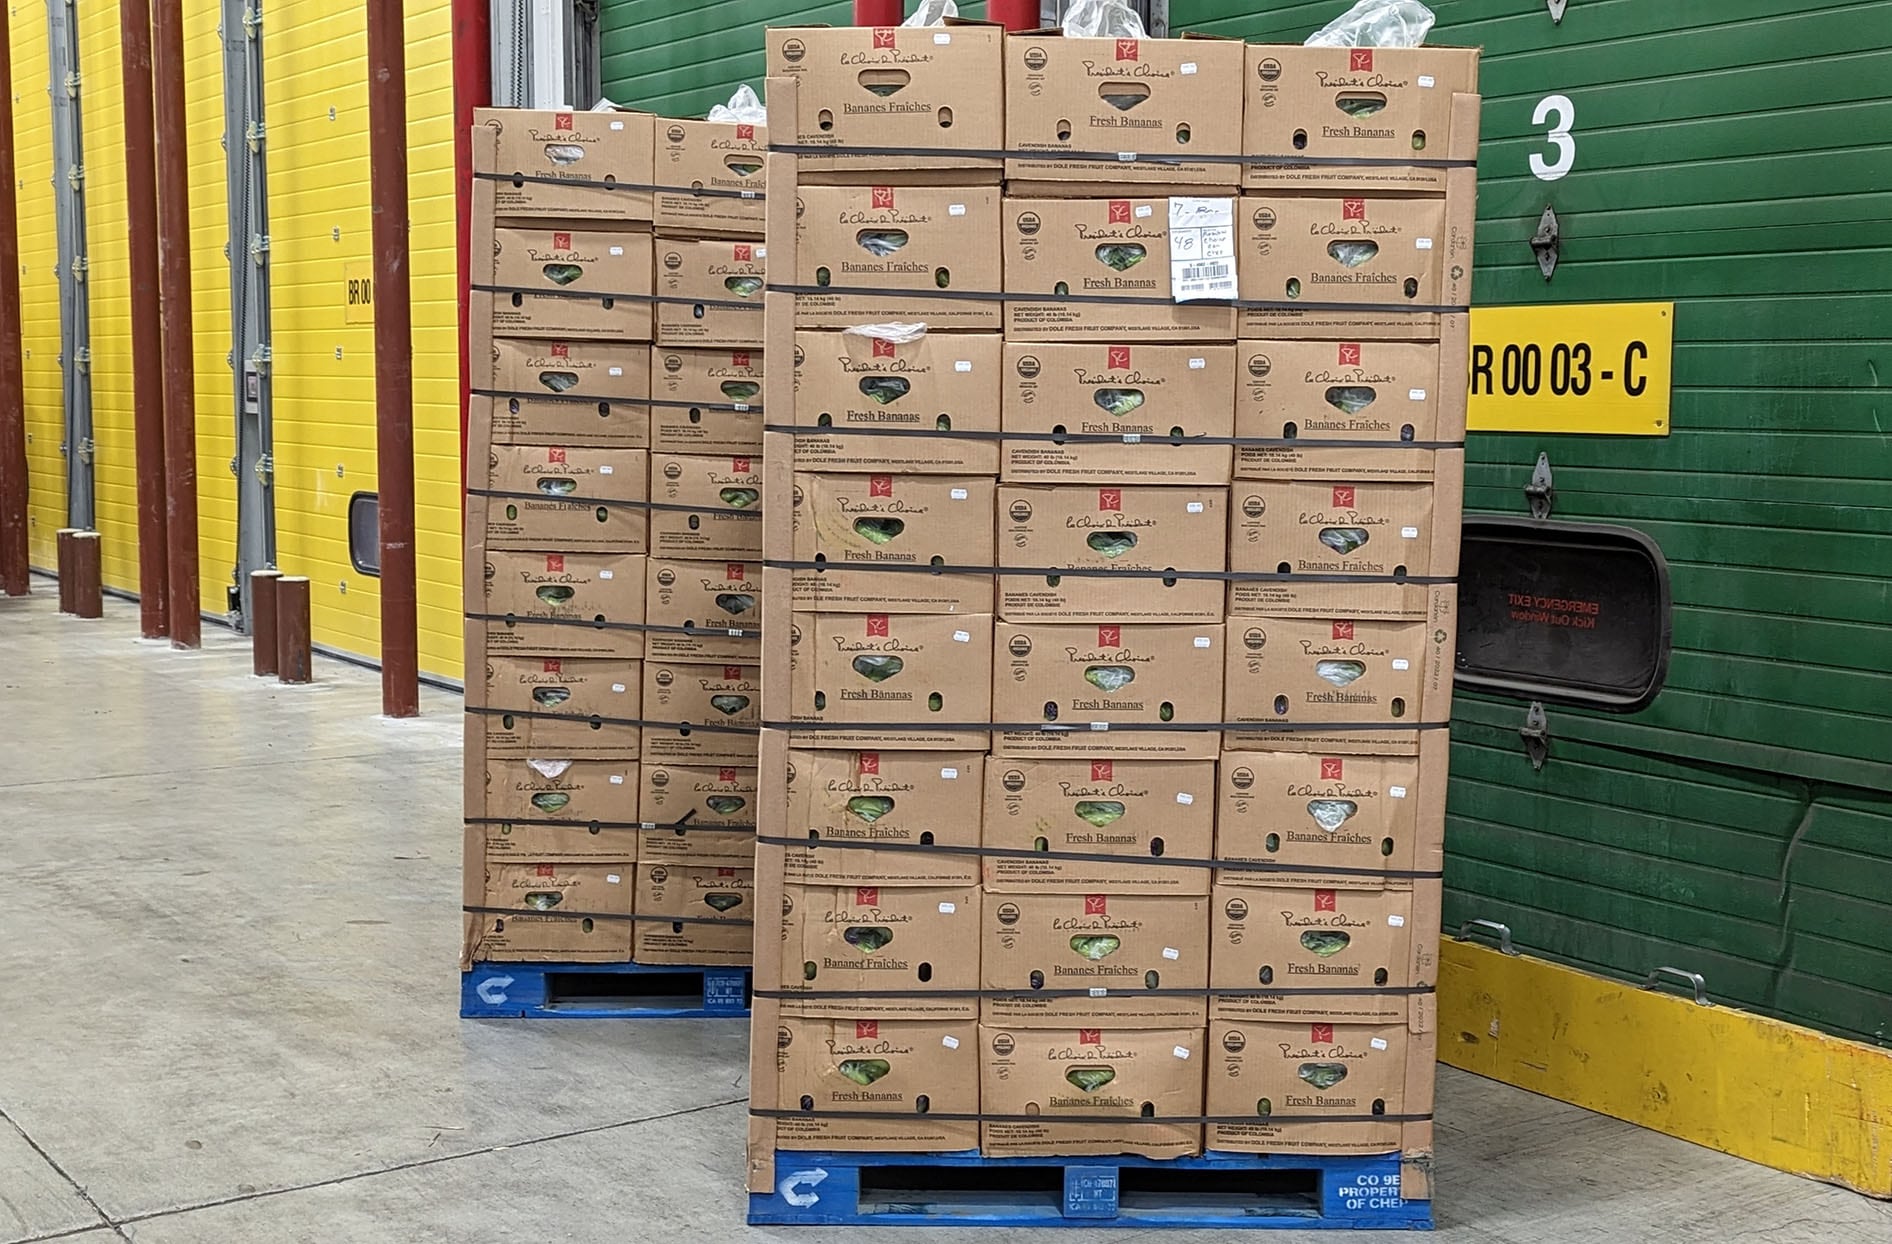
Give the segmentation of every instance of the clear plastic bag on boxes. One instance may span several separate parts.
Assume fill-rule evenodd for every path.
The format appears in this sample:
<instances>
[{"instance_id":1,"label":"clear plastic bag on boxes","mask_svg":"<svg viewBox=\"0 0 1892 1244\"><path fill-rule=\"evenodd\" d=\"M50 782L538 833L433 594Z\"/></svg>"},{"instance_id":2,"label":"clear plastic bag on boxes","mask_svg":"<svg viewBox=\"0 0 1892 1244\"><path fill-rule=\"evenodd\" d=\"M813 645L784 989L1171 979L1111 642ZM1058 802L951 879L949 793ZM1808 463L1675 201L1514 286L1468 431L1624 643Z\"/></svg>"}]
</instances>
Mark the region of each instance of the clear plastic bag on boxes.
<instances>
[{"instance_id":1,"label":"clear plastic bag on boxes","mask_svg":"<svg viewBox=\"0 0 1892 1244\"><path fill-rule=\"evenodd\" d=\"M922 0L914 12L903 21L902 27L926 27L942 25L946 18L955 18L959 16L955 0Z\"/></svg>"},{"instance_id":2,"label":"clear plastic bag on boxes","mask_svg":"<svg viewBox=\"0 0 1892 1244\"><path fill-rule=\"evenodd\" d=\"M706 118L710 122L763 125L767 123L767 111L752 88L745 84L735 91L726 105L715 105L709 111Z\"/></svg>"},{"instance_id":3,"label":"clear plastic bag on boxes","mask_svg":"<svg viewBox=\"0 0 1892 1244\"><path fill-rule=\"evenodd\" d=\"M1134 9L1122 0L1078 0L1062 19L1062 30L1065 35L1073 37L1126 38L1142 39L1149 37L1141 19Z\"/></svg>"},{"instance_id":4,"label":"clear plastic bag on boxes","mask_svg":"<svg viewBox=\"0 0 1892 1244\"><path fill-rule=\"evenodd\" d=\"M1308 38L1304 45L1315 47L1410 48L1421 46L1436 19L1432 11L1417 0L1360 0L1346 12Z\"/></svg>"}]
</instances>

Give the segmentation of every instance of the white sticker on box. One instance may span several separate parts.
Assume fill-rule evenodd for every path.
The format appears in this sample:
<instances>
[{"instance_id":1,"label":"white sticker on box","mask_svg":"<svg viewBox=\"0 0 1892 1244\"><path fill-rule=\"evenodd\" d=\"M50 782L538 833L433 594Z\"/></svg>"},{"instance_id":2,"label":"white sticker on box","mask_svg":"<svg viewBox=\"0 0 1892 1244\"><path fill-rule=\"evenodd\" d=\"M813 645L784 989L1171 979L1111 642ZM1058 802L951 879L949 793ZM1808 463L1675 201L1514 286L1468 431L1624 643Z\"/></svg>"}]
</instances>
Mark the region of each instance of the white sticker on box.
<instances>
[{"instance_id":1,"label":"white sticker on box","mask_svg":"<svg viewBox=\"0 0 1892 1244\"><path fill-rule=\"evenodd\" d=\"M947 1035L942 1037L942 1045L949 1050L956 1050L959 1046L960 1042L955 1036Z\"/></svg>"},{"instance_id":2,"label":"white sticker on box","mask_svg":"<svg viewBox=\"0 0 1892 1244\"><path fill-rule=\"evenodd\" d=\"M967 210L964 204L950 204L948 210L949 217L961 217L966 215Z\"/></svg>"},{"instance_id":3,"label":"white sticker on box","mask_svg":"<svg viewBox=\"0 0 1892 1244\"><path fill-rule=\"evenodd\" d=\"M1370 1039L1369 1043L1371 1048L1382 1051L1388 1049L1388 1044L1384 1038L1375 1037Z\"/></svg>"},{"instance_id":4,"label":"white sticker on box","mask_svg":"<svg viewBox=\"0 0 1892 1244\"><path fill-rule=\"evenodd\" d=\"M1408 396L1410 401L1422 401L1426 400L1427 392L1424 388L1413 388L1409 390Z\"/></svg>"},{"instance_id":5,"label":"white sticker on box","mask_svg":"<svg viewBox=\"0 0 1892 1244\"><path fill-rule=\"evenodd\" d=\"M623 246L613 246L609 248L609 253L615 257L620 257L625 254Z\"/></svg>"},{"instance_id":6,"label":"white sticker on box","mask_svg":"<svg viewBox=\"0 0 1892 1244\"><path fill-rule=\"evenodd\" d=\"M1419 536L1419 529L1415 526L1405 526L1401 528L1401 536L1405 539L1417 539Z\"/></svg>"},{"instance_id":7,"label":"white sticker on box","mask_svg":"<svg viewBox=\"0 0 1892 1244\"><path fill-rule=\"evenodd\" d=\"M1088 992L1090 997L1097 998L1107 997L1109 991L1107 988L1097 987L1093 987Z\"/></svg>"},{"instance_id":8,"label":"white sticker on box","mask_svg":"<svg viewBox=\"0 0 1892 1244\"><path fill-rule=\"evenodd\" d=\"M953 635L953 641L961 643L969 643L971 637L968 631L956 630Z\"/></svg>"},{"instance_id":9,"label":"white sticker on box","mask_svg":"<svg viewBox=\"0 0 1892 1244\"><path fill-rule=\"evenodd\" d=\"M1121 441L1126 444L1139 444L1141 441L1141 434L1124 434Z\"/></svg>"},{"instance_id":10,"label":"white sticker on box","mask_svg":"<svg viewBox=\"0 0 1892 1244\"><path fill-rule=\"evenodd\" d=\"M938 32L933 35L933 41L936 46L943 46L950 45L951 41L951 37L950 33Z\"/></svg>"},{"instance_id":11,"label":"white sticker on box","mask_svg":"<svg viewBox=\"0 0 1892 1244\"><path fill-rule=\"evenodd\" d=\"M1387 921L1388 925L1392 927L1403 927L1405 923L1405 919L1402 915L1394 914L1388 916Z\"/></svg>"},{"instance_id":12,"label":"white sticker on box","mask_svg":"<svg viewBox=\"0 0 1892 1244\"><path fill-rule=\"evenodd\" d=\"M1110 728L1110 723L1103 721L1093 721L1088 724L1088 729L1093 732L1107 732Z\"/></svg>"},{"instance_id":13,"label":"white sticker on box","mask_svg":"<svg viewBox=\"0 0 1892 1244\"><path fill-rule=\"evenodd\" d=\"M951 488L949 494L952 500L959 501L967 500L969 497L969 490L962 488Z\"/></svg>"},{"instance_id":14,"label":"white sticker on box","mask_svg":"<svg viewBox=\"0 0 1892 1244\"><path fill-rule=\"evenodd\" d=\"M1151 217L1154 213L1154 207L1148 204L1137 205L1132 214L1139 219Z\"/></svg>"},{"instance_id":15,"label":"white sticker on box","mask_svg":"<svg viewBox=\"0 0 1892 1244\"><path fill-rule=\"evenodd\" d=\"M1197 636L1194 640L1194 647L1200 649L1207 649L1212 646L1210 637L1206 636Z\"/></svg>"},{"instance_id":16,"label":"white sticker on box","mask_svg":"<svg viewBox=\"0 0 1892 1244\"><path fill-rule=\"evenodd\" d=\"M610 475L614 474L614 467L607 465L601 465L598 472L602 475Z\"/></svg>"},{"instance_id":17,"label":"white sticker on box","mask_svg":"<svg viewBox=\"0 0 1892 1244\"><path fill-rule=\"evenodd\" d=\"M1433 240L1428 237L1415 238L1415 246L1417 250L1426 251L1433 248Z\"/></svg>"},{"instance_id":18,"label":"white sticker on box","mask_svg":"<svg viewBox=\"0 0 1892 1244\"><path fill-rule=\"evenodd\" d=\"M1162 957L1169 960L1175 961L1180 959L1180 951L1176 948L1167 947L1162 950Z\"/></svg>"},{"instance_id":19,"label":"white sticker on box","mask_svg":"<svg viewBox=\"0 0 1892 1244\"><path fill-rule=\"evenodd\" d=\"M733 404L732 409L737 412L747 412L751 407L746 403L739 402Z\"/></svg>"},{"instance_id":20,"label":"white sticker on box","mask_svg":"<svg viewBox=\"0 0 1892 1244\"><path fill-rule=\"evenodd\" d=\"M1410 669L1410 663L1407 659L1401 658L1397 658L1392 661L1392 668L1396 671L1405 671Z\"/></svg>"},{"instance_id":21,"label":"white sticker on box","mask_svg":"<svg viewBox=\"0 0 1892 1244\"><path fill-rule=\"evenodd\" d=\"M1194 801L1193 793L1185 792L1180 792L1176 795L1175 802L1182 806L1192 806Z\"/></svg>"},{"instance_id":22,"label":"white sticker on box","mask_svg":"<svg viewBox=\"0 0 1892 1244\"><path fill-rule=\"evenodd\" d=\"M623 374L623 370L621 367L613 366L608 368L608 375L612 377L621 377Z\"/></svg>"},{"instance_id":23,"label":"white sticker on box","mask_svg":"<svg viewBox=\"0 0 1892 1244\"><path fill-rule=\"evenodd\" d=\"M1233 198L1171 197L1169 203L1169 240L1171 255L1171 297L1175 302L1236 297Z\"/></svg>"},{"instance_id":24,"label":"white sticker on box","mask_svg":"<svg viewBox=\"0 0 1892 1244\"><path fill-rule=\"evenodd\" d=\"M1418 85L1422 88L1431 88L1435 86L1435 79L1433 75L1419 75L1417 78Z\"/></svg>"},{"instance_id":25,"label":"white sticker on box","mask_svg":"<svg viewBox=\"0 0 1892 1244\"><path fill-rule=\"evenodd\" d=\"M955 372L962 373L970 373L973 369L973 363L969 360L956 360L954 366Z\"/></svg>"},{"instance_id":26,"label":"white sticker on box","mask_svg":"<svg viewBox=\"0 0 1892 1244\"><path fill-rule=\"evenodd\" d=\"M623 785L625 780L622 774L614 774L609 776L609 783L613 785Z\"/></svg>"},{"instance_id":27,"label":"white sticker on box","mask_svg":"<svg viewBox=\"0 0 1892 1244\"><path fill-rule=\"evenodd\" d=\"M1205 507L1203 503L1199 502L1189 502L1186 506L1186 512L1193 514L1199 514L1205 512Z\"/></svg>"},{"instance_id":28,"label":"white sticker on box","mask_svg":"<svg viewBox=\"0 0 1892 1244\"><path fill-rule=\"evenodd\" d=\"M1201 370L1206 369L1206 358L1193 357L1188 360L1188 367L1192 370Z\"/></svg>"},{"instance_id":29,"label":"white sticker on box","mask_svg":"<svg viewBox=\"0 0 1892 1244\"><path fill-rule=\"evenodd\" d=\"M956 905L951 902L943 902L938 905L939 913L948 915L955 914L956 910Z\"/></svg>"},{"instance_id":30,"label":"white sticker on box","mask_svg":"<svg viewBox=\"0 0 1892 1244\"><path fill-rule=\"evenodd\" d=\"M614 693L624 693L627 689L626 685L621 683L614 683L611 688Z\"/></svg>"},{"instance_id":31,"label":"white sticker on box","mask_svg":"<svg viewBox=\"0 0 1892 1244\"><path fill-rule=\"evenodd\" d=\"M1186 1060L1190 1058L1191 1052L1188 1048L1180 1046L1174 1046L1172 1052L1175 1057L1182 1060Z\"/></svg>"},{"instance_id":32,"label":"white sticker on box","mask_svg":"<svg viewBox=\"0 0 1892 1244\"><path fill-rule=\"evenodd\" d=\"M1401 785L1389 786L1389 794L1392 798L1401 799L1407 797L1407 788Z\"/></svg>"},{"instance_id":33,"label":"white sticker on box","mask_svg":"<svg viewBox=\"0 0 1892 1244\"><path fill-rule=\"evenodd\" d=\"M611 570L599 570L599 576L600 580L613 580L615 572Z\"/></svg>"},{"instance_id":34,"label":"white sticker on box","mask_svg":"<svg viewBox=\"0 0 1892 1244\"><path fill-rule=\"evenodd\" d=\"M620 884L622 878L617 874L607 874L606 879L608 884Z\"/></svg>"},{"instance_id":35,"label":"white sticker on box","mask_svg":"<svg viewBox=\"0 0 1892 1244\"><path fill-rule=\"evenodd\" d=\"M766 247L757 247L753 249L753 254L756 259L765 259L767 255L767 251Z\"/></svg>"},{"instance_id":36,"label":"white sticker on box","mask_svg":"<svg viewBox=\"0 0 1892 1244\"><path fill-rule=\"evenodd\" d=\"M940 777L944 780L956 780L959 775L959 770L955 767L945 767L940 770Z\"/></svg>"}]
</instances>

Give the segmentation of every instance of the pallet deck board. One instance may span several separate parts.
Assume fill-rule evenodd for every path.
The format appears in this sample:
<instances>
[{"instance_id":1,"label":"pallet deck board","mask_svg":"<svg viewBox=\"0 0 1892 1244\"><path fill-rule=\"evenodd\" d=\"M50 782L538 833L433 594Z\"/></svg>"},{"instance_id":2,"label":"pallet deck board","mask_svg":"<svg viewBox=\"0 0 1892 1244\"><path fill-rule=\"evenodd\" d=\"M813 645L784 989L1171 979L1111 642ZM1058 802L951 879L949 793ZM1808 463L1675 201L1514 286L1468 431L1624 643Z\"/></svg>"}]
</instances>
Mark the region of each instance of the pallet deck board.
<instances>
[{"instance_id":1,"label":"pallet deck board","mask_svg":"<svg viewBox=\"0 0 1892 1244\"><path fill-rule=\"evenodd\" d=\"M630 963L579 964L482 962L462 974L461 1018L597 1019L748 1018L752 974L748 967L657 965Z\"/></svg>"}]
</instances>

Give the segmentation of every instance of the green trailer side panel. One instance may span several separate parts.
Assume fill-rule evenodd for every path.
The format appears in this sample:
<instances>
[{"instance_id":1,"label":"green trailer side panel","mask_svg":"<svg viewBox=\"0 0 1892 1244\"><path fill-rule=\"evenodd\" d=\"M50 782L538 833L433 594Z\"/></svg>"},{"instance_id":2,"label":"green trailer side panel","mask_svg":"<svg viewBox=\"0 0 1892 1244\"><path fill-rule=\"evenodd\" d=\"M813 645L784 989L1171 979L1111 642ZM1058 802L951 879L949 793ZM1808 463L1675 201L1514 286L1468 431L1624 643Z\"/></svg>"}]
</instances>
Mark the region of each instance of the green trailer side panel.
<instances>
[{"instance_id":1,"label":"green trailer side panel","mask_svg":"<svg viewBox=\"0 0 1892 1244\"><path fill-rule=\"evenodd\" d=\"M1676 301L1673 435L1661 440L1489 434L1470 439L1467 508L1515 515L1539 451L1554 463L1559 517L1623 523L1651 534L1671 560L1676 604L1674 660L1668 687L1647 712L1621 720L1551 709L1552 759L1533 773L1519 746L1522 705L1460 697L1448 826L1447 920L1500 919L1531 950L1622 977L1667 964L1702 972L1716 998L1849 1035L1892 1044L1892 550L1892 121L1892 2L1877 0L1576 0L1558 26L1539 0L1430 0L1440 19L1431 41L1485 48L1476 296L1479 305ZM1175 29L1296 43L1345 7L1342 1L1172 0ZM1575 164L1563 179L1539 180L1528 160L1555 154L1532 113L1551 94L1574 104ZM1546 284L1527 244L1547 203L1559 213L1562 262Z\"/></svg>"}]
</instances>

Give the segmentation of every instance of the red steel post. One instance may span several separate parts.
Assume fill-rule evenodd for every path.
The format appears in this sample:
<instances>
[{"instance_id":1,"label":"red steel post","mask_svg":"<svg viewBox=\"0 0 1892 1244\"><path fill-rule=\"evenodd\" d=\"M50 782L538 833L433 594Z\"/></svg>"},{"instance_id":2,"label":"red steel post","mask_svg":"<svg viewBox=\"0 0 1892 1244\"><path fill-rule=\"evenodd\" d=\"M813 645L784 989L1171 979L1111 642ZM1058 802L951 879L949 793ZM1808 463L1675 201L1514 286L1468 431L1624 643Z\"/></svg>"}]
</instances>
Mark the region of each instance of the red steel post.
<instances>
[{"instance_id":1,"label":"red steel post","mask_svg":"<svg viewBox=\"0 0 1892 1244\"><path fill-rule=\"evenodd\" d=\"M1008 31L1020 31L1037 29L1044 25L1041 17L1040 0L987 0L987 20L1004 25Z\"/></svg>"},{"instance_id":2,"label":"red steel post","mask_svg":"<svg viewBox=\"0 0 1892 1244\"><path fill-rule=\"evenodd\" d=\"M137 486L140 624L145 639L170 635L167 545L163 344L159 300L159 267L151 45L151 16L148 0L120 0L122 77L123 81L131 336L133 361L134 439Z\"/></svg>"},{"instance_id":3,"label":"red steel post","mask_svg":"<svg viewBox=\"0 0 1892 1244\"><path fill-rule=\"evenodd\" d=\"M854 26L899 26L903 20L904 0L854 0Z\"/></svg>"},{"instance_id":4,"label":"red steel post","mask_svg":"<svg viewBox=\"0 0 1892 1244\"><path fill-rule=\"evenodd\" d=\"M186 112L182 0L155 0L153 30L154 93L159 184L159 276L163 311L167 568L172 648L201 648L201 629L196 461L189 179L189 147Z\"/></svg>"}]
</instances>

